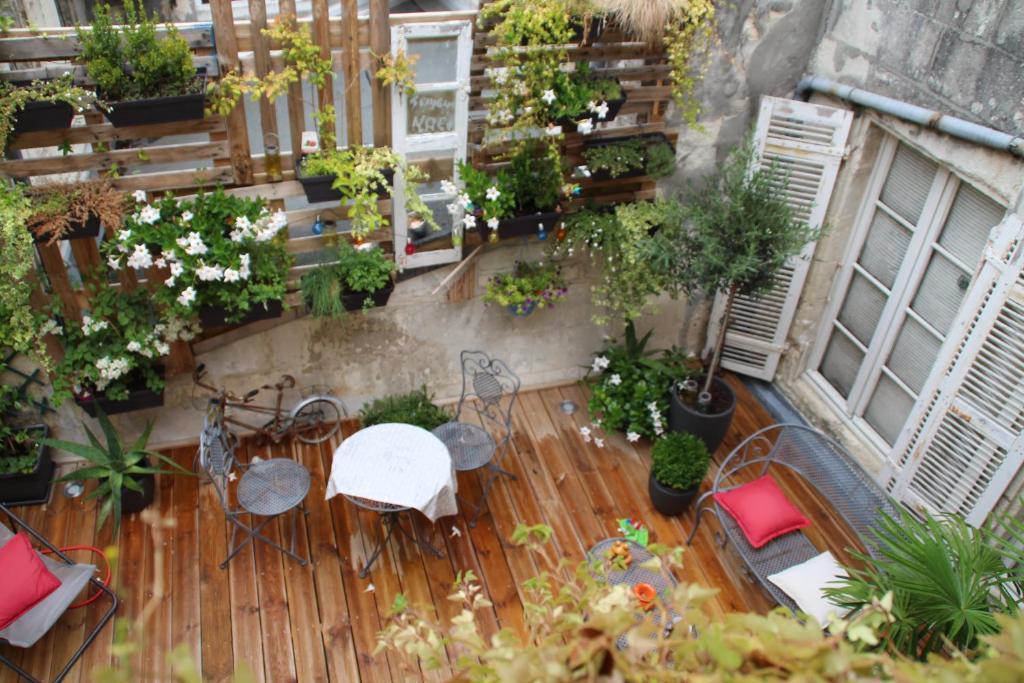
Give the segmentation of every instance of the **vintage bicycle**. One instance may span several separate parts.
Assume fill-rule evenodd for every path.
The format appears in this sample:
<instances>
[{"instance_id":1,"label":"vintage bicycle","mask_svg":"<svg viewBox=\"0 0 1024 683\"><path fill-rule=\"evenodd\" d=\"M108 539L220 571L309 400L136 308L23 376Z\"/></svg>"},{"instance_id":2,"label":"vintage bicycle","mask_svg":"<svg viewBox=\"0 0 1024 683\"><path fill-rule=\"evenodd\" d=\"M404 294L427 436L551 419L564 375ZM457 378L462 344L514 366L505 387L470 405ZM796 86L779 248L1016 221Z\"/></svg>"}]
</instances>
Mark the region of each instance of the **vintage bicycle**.
<instances>
[{"instance_id":1,"label":"vintage bicycle","mask_svg":"<svg viewBox=\"0 0 1024 683\"><path fill-rule=\"evenodd\" d=\"M219 387L207 381L205 364L199 364L193 372L194 391L193 401L197 406L204 405L207 411L207 422L217 425L218 431L229 439L236 439L229 426L255 433L257 437L276 444L291 436L306 444L319 444L327 441L340 431L342 419L349 414L344 404L339 398L322 391L303 397L289 410L284 409L284 393L296 386L295 377L283 374L278 382L238 395L223 387ZM273 405L263 405L253 402L262 389L276 392ZM245 420L246 413L255 421L260 415L270 419L258 424Z\"/></svg>"}]
</instances>

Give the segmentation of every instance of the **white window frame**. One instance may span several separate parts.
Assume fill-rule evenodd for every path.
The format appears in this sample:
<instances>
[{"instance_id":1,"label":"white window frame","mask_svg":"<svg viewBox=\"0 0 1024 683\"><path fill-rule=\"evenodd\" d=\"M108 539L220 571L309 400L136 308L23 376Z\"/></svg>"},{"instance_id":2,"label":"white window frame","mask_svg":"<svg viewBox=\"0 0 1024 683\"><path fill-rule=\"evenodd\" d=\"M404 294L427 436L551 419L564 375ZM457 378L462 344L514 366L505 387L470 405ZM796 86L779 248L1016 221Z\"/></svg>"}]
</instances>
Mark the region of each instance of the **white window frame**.
<instances>
[{"instance_id":1,"label":"white window frame","mask_svg":"<svg viewBox=\"0 0 1024 683\"><path fill-rule=\"evenodd\" d=\"M396 56L399 50L407 52L408 40L453 37L458 41L455 81L415 85L417 94L435 92L455 92L455 123L453 132L407 136L408 98L395 86L391 86L392 106L392 149L403 158L413 155L454 150L453 165L454 183L459 184L457 163L466 160L467 152L470 73L473 46L472 41L472 23L468 21L450 21L425 24L404 24L391 27L392 54ZM406 254L405 249L409 240L407 216L405 211L406 183L401 172L395 174L392 196L393 204L392 214L396 262L401 269L438 265L459 261L462 257L461 241L449 248ZM428 193L420 196L426 202L453 201L456 195L441 193ZM452 235L461 235L462 207L453 218Z\"/></svg>"},{"instance_id":2,"label":"white window frame","mask_svg":"<svg viewBox=\"0 0 1024 683\"><path fill-rule=\"evenodd\" d=\"M845 248L842 267L833 281L827 305L821 319L805 374L811 385L826 401L845 424L853 429L892 467L899 456L897 447L903 440L901 434L891 446L862 415L883 373L894 382L905 387L905 383L882 367L896 341L913 298L927 269L933 250L939 250L948 259L964 268L971 276L961 308L968 302L984 257L979 255L979 263L965 264L940 246L937 241L962 181L948 166L940 162L916 227L910 226L912 236L898 274L890 289L878 284L889 293L871 339L866 347L850 333L845 331L837 319L855 272L876 283L877 279L856 263L870 228L875 209L879 209L905 227L909 227L906 220L880 206L879 199L900 143L928 157L922 150L882 128L884 136L854 223L855 227ZM838 330L865 353L849 395L845 399L820 372L819 368L833 330ZM913 318L931 332L931 325L911 312ZM929 386L927 380L916 400L924 399ZM912 411L903 427L904 432L911 423ZM943 345L953 331L946 331ZM986 195L995 202L1001 204L998 200Z\"/></svg>"}]
</instances>

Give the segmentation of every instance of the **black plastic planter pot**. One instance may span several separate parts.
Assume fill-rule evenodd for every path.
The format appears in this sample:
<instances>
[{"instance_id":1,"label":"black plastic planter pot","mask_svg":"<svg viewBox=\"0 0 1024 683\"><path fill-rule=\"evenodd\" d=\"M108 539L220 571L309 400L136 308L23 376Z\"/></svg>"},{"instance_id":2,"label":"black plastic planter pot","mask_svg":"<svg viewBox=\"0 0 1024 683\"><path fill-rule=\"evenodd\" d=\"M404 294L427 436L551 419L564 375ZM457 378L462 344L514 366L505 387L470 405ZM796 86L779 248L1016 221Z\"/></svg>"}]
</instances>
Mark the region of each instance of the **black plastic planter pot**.
<instances>
[{"instance_id":1,"label":"black plastic planter pot","mask_svg":"<svg viewBox=\"0 0 1024 683\"><path fill-rule=\"evenodd\" d=\"M622 93L622 97L614 100L606 100L608 107L608 111L605 118L599 118L597 114L585 110L577 115L559 118L556 123L564 129L572 131L577 130L578 122L586 119L590 120L592 124L605 123L614 120L625 103L627 99L626 90L621 88L621 82L620 87Z\"/></svg>"},{"instance_id":2,"label":"black plastic planter pot","mask_svg":"<svg viewBox=\"0 0 1024 683\"><path fill-rule=\"evenodd\" d=\"M107 104L109 109L103 113L114 127L120 127L157 124L203 119L205 115L206 83L205 72L201 72L198 78L200 87L196 93L149 99L120 101Z\"/></svg>"},{"instance_id":3,"label":"black plastic planter pot","mask_svg":"<svg viewBox=\"0 0 1024 683\"><path fill-rule=\"evenodd\" d=\"M240 320L229 322L227 320L228 312L223 307L216 305L203 306L199 308L199 319L201 327L206 328L230 325L238 326L261 320L276 318L282 316L283 308L281 300L272 300L266 302L253 305L250 309Z\"/></svg>"},{"instance_id":4,"label":"black plastic planter pot","mask_svg":"<svg viewBox=\"0 0 1024 683\"><path fill-rule=\"evenodd\" d=\"M101 225L99 217L91 213L89 217L84 223L71 224L71 229L60 237L61 240L85 239L90 238L95 239L100 233ZM33 235L33 242L37 244L48 242L48 237L40 237Z\"/></svg>"},{"instance_id":5,"label":"black plastic planter pot","mask_svg":"<svg viewBox=\"0 0 1024 683\"><path fill-rule=\"evenodd\" d=\"M386 286L370 294L359 292L349 292L341 294L341 301L346 311L355 311L362 310L364 302L368 297L373 303L373 307L381 307L385 306L394 290L395 286L393 282L389 282Z\"/></svg>"},{"instance_id":6,"label":"black plastic planter pot","mask_svg":"<svg viewBox=\"0 0 1024 683\"><path fill-rule=\"evenodd\" d=\"M335 177L331 175L301 176L301 158L295 164L296 178L302 186L308 203L339 202L342 198L342 193L332 187ZM387 188L393 185L394 169L386 169L381 172L387 182ZM386 197L391 193L388 189L380 188L376 193L378 197Z\"/></svg>"},{"instance_id":7,"label":"black plastic planter pot","mask_svg":"<svg viewBox=\"0 0 1024 683\"><path fill-rule=\"evenodd\" d=\"M9 505L33 505L45 503L49 498L54 470L51 454L48 448L35 442L32 446L38 454L36 465L32 472L23 474L19 473L0 474L0 502ZM34 425L26 429L37 434L36 438L44 438L47 434L49 429L44 425Z\"/></svg>"},{"instance_id":8,"label":"black plastic planter pot","mask_svg":"<svg viewBox=\"0 0 1024 683\"><path fill-rule=\"evenodd\" d=\"M69 128L74 115L73 107L65 102L32 101L28 103L15 116L12 134L15 135L23 133Z\"/></svg>"},{"instance_id":9,"label":"black plastic planter pot","mask_svg":"<svg viewBox=\"0 0 1024 683\"><path fill-rule=\"evenodd\" d=\"M671 431L691 433L703 440L709 452L713 455L727 434L736 406L735 394L726 382L716 376L712 383L712 407L717 410L711 413L704 413L682 402L674 389L670 393L669 427Z\"/></svg>"},{"instance_id":10,"label":"black plastic planter pot","mask_svg":"<svg viewBox=\"0 0 1024 683\"><path fill-rule=\"evenodd\" d=\"M649 494L655 510L666 516L678 516L685 512L699 490L699 486L683 490L662 485L651 473L649 477Z\"/></svg>"},{"instance_id":11,"label":"black plastic planter pot","mask_svg":"<svg viewBox=\"0 0 1024 683\"><path fill-rule=\"evenodd\" d=\"M631 141L638 138L645 141L650 145L660 143L671 145L667 137L661 133L648 133L638 136L625 136L596 139L585 139L584 145L585 149L594 149ZM616 176L615 180L647 176L646 167L641 167ZM614 179L607 170L592 172L590 179L596 181L601 181Z\"/></svg>"},{"instance_id":12,"label":"black plastic planter pot","mask_svg":"<svg viewBox=\"0 0 1024 683\"><path fill-rule=\"evenodd\" d=\"M152 504L155 498L155 475L151 474L134 475L133 479L140 484L143 490L141 493L124 487L121 492L121 513L130 514L139 512ZM146 467L150 466L148 459L145 459L139 464Z\"/></svg>"},{"instance_id":13,"label":"black plastic planter pot","mask_svg":"<svg viewBox=\"0 0 1024 683\"><path fill-rule=\"evenodd\" d=\"M80 407L91 417L96 417L96 405L99 404L101 408L106 414L110 415L163 406L164 401L163 392L155 392L148 388L140 381L138 385L131 387L127 398L122 400L115 400L107 398L102 392L97 392L86 397L75 396L75 402ZM163 378L163 368L158 368L158 374Z\"/></svg>"},{"instance_id":14,"label":"black plastic planter pot","mask_svg":"<svg viewBox=\"0 0 1024 683\"><path fill-rule=\"evenodd\" d=\"M515 237L539 236L542 226L545 233L551 234L562 217L561 212L551 212L535 212L500 220L498 228L498 235L501 240ZM478 226L483 240L488 241L491 229L478 217Z\"/></svg>"}]
</instances>

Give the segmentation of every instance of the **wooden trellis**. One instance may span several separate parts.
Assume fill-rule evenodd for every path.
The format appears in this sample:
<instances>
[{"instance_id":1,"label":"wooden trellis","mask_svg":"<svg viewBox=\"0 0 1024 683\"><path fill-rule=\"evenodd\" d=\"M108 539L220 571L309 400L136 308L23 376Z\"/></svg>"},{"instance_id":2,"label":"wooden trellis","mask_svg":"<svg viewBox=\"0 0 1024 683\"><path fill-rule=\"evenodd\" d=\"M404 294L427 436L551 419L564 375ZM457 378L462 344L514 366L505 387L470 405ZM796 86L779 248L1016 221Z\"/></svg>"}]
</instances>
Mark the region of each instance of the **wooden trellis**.
<instances>
[{"instance_id":1,"label":"wooden trellis","mask_svg":"<svg viewBox=\"0 0 1024 683\"><path fill-rule=\"evenodd\" d=\"M304 194L294 177L293 154L281 152L282 182L268 182L265 156L251 154L249 141L287 127L294 146L307 126L300 85L294 84L286 94L286 121L279 123L276 108L263 100L253 131L240 105L227 117L212 116L198 121L115 128L97 111L77 118L70 129L22 134L11 138L7 148L23 158L0 159L0 175L36 179L68 171L111 176L118 189L191 195L197 188L223 185L236 194L265 197L279 209L286 199ZM477 19L474 11L390 15L387 0L369 0L369 17L358 17L357 0L341 0L342 18L328 18L328 0L312 0L313 17L298 20L308 26L324 57L329 55L334 65L333 77L342 83L344 106L334 103L332 83L326 83L317 93L319 104L335 104L349 143L362 143L363 115L359 78L377 68L374 56L389 52L391 25ZM621 78L627 98L618 119L630 121L628 126L594 131L590 139L639 133L667 132L663 116L670 94L663 80L669 74L664 54L609 28L595 45L569 49L570 61L591 62L596 75ZM279 46L260 32L269 23L263 0L249 0L249 21L234 21L230 0L211 0L212 23L176 25L194 53L194 61L212 80L235 68L261 76L282 66ZM84 68L78 63L79 43L73 28L13 29L0 38L0 63L6 63L10 71L0 71L0 79L19 80L52 77L69 71L84 79ZM38 245L39 258L52 289L68 316L77 317L89 305L84 291L73 284L67 267L72 260L83 275L101 263L98 247L92 240L71 240L68 257L58 245ZM486 167L495 163L493 151L479 147L483 134L485 68L491 64L487 49L494 41L486 31L476 31L472 67L469 140L475 163ZM581 182L583 193L575 204L593 198L601 202L629 201L654 197L655 182L644 178ZM374 145L390 144L390 91L371 77ZM309 225L318 214L329 220L345 220L345 207L296 209L287 213L292 226ZM324 250L331 236L316 235L290 238L287 249L296 255ZM572 131L565 136L566 159L580 164L584 137ZM174 350L168 370L172 373L191 366L191 350L182 343ZM206 140L183 143L150 143L169 136L205 134ZM122 271L120 285L127 288L138 286L133 274ZM281 14L293 14L295 0L279 0ZM390 247L391 234L381 232L368 237ZM391 216L391 200L380 201L381 214ZM293 284L303 270L302 265L292 271ZM158 164L176 164L173 170L159 170ZM475 232L467 237L467 246L479 240Z\"/></svg>"}]
</instances>

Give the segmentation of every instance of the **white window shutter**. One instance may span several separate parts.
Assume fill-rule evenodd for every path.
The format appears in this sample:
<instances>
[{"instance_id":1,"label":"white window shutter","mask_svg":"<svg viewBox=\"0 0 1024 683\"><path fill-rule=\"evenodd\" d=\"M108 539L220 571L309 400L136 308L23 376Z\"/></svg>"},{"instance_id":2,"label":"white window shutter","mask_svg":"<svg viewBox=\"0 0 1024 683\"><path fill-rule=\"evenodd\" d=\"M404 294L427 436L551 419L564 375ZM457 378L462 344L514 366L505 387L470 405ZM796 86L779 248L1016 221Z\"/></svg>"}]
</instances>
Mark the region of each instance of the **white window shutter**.
<instances>
[{"instance_id":1,"label":"white window shutter","mask_svg":"<svg viewBox=\"0 0 1024 683\"><path fill-rule=\"evenodd\" d=\"M1019 218L1011 214L994 230L985 259L921 396L931 399L919 401L893 451L899 456L889 487L894 496L916 509L960 514L976 527L983 524L1024 461L1024 250L1020 240L1024 226Z\"/></svg>"},{"instance_id":2,"label":"white window shutter","mask_svg":"<svg viewBox=\"0 0 1024 683\"><path fill-rule=\"evenodd\" d=\"M849 110L767 96L762 101L753 140L759 161L778 163L778 168L789 176L784 196L800 217L815 228L822 225L843 155L853 115ZM728 326L721 362L723 368L769 381L774 377L815 247L812 242L798 257L792 258L777 276L775 287L758 298L739 296L735 302ZM715 298L707 340L708 348L712 347L718 331L725 297L718 293Z\"/></svg>"}]
</instances>

